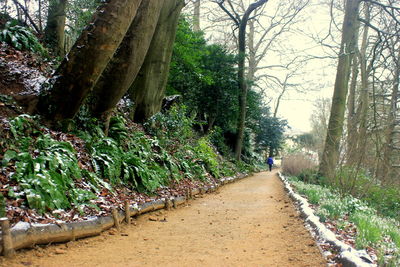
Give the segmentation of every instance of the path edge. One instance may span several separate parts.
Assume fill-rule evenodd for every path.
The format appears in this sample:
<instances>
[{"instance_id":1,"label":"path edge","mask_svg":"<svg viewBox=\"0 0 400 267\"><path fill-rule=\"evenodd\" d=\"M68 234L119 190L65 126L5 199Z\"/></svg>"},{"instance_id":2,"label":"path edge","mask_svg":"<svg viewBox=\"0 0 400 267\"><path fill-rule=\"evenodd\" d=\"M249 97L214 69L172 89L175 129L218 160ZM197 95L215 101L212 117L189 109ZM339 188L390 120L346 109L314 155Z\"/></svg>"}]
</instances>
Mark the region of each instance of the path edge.
<instances>
[{"instance_id":1,"label":"path edge","mask_svg":"<svg viewBox=\"0 0 400 267\"><path fill-rule=\"evenodd\" d=\"M79 239L98 235L114 226L118 228L120 223L131 217L140 215L154 211L164 209L176 208L181 205L185 204L195 196L214 192L220 187L227 184L232 183L253 175L253 173L239 173L234 176L221 178L215 184L192 189L187 191L186 195L168 198L162 198L141 204L127 205L128 210L122 211L120 210L115 213L107 216L93 216L84 221L74 222L62 222L53 224L41 224L35 223L19 222L10 229L11 239L11 246L4 241L3 232L0 232L0 252L3 256L7 250L14 252L21 249L28 248L32 248L36 245L43 245L55 243L63 243Z\"/></svg>"},{"instance_id":2,"label":"path edge","mask_svg":"<svg viewBox=\"0 0 400 267\"><path fill-rule=\"evenodd\" d=\"M365 250L357 250L341 241L336 238L335 234L324 225L320 222L319 217L314 214L313 210L308 203L307 199L306 199L295 192L290 184L287 179L283 176L281 172L277 172L279 177L283 183L286 190L289 196L295 203L299 211L301 216L304 220L307 225L309 225L312 230L314 230L315 237L323 241L332 245L336 249L340 252L339 255L340 261L343 265L343 267L372 267L376 266L368 255Z\"/></svg>"}]
</instances>

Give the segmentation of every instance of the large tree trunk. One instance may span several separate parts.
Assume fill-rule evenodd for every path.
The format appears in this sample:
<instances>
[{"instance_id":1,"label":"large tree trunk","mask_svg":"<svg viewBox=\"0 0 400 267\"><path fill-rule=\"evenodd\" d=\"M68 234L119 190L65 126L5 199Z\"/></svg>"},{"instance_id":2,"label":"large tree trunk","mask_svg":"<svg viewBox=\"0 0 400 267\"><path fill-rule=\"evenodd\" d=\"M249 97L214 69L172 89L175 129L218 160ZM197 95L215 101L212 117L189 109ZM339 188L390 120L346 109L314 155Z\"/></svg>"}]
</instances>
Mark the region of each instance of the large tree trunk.
<instances>
[{"instance_id":1,"label":"large tree trunk","mask_svg":"<svg viewBox=\"0 0 400 267\"><path fill-rule=\"evenodd\" d=\"M93 91L93 96L91 100L93 104L92 111L95 116L103 119L107 127L109 116L112 110L130 87L135 79L143 63L151 42L159 17L163 2L158 0L145 0L140 5L137 14L121 44L113 58L110 62L97 83Z\"/></svg>"},{"instance_id":2,"label":"large tree trunk","mask_svg":"<svg viewBox=\"0 0 400 267\"><path fill-rule=\"evenodd\" d=\"M58 56L64 56L64 42L65 34L64 32L66 16L66 12L67 0L50 0L48 10L47 23L45 29L45 41L48 47L55 51Z\"/></svg>"},{"instance_id":3,"label":"large tree trunk","mask_svg":"<svg viewBox=\"0 0 400 267\"><path fill-rule=\"evenodd\" d=\"M333 177L334 175L335 168L339 160L339 153L340 141L342 136L343 130L344 115L346 107L346 100L348 89L349 79L351 68L351 64L355 51L357 36L357 23L359 11L360 0L347 0L344 20L342 30L342 38L336 77L330 117L328 126L328 130L324 148L323 156L319 168L320 174L327 177Z\"/></svg>"},{"instance_id":4,"label":"large tree trunk","mask_svg":"<svg viewBox=\"0 0 400 267\"><path fill-rule=\"evenodd\" d=\"M60 121L73 118L75 116L83 102L97 81L121 42L134 18L141 0L110 0L100 6L94 16L94 20L89 25L83 32L57 70L54 76L53 86L47 94L43 94L40 99L38 108L49 119Z\"/></svg>"},{"instance_id":5,"label":"large tree trunk","mask_svg":"<svg viewBox=\"0 0 400 267\"><path fill-rule=\"evenodd\" d=\"M147 54L143 64L130 90L130 96L136 106L133 112L135 121L142 122L149 118L156 113L160 111L168 76L173 48L180 12L184 5L184 0L164 0L161 12L157 26Z\"/></svg>"}]
</instances>

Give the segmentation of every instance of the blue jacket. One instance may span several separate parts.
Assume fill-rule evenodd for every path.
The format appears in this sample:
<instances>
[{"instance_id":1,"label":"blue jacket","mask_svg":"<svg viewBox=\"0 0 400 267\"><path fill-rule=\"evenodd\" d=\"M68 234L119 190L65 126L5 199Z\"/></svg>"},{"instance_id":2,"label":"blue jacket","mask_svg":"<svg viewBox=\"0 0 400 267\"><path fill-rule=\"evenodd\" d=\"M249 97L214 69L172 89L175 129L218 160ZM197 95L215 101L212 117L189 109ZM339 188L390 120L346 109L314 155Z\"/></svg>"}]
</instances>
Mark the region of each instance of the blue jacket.
<instances>
[{"instance_id":1,"label":"blue jacket","mask_svg":"<svg viewBox=\"0 0 400 267\"><path fill-rule=\"evenodd\" d=\"M272 164L270 165L274 164L273 158L271 157L270 156L267 160L267 164Z\"/></svg>"}]
</instances>

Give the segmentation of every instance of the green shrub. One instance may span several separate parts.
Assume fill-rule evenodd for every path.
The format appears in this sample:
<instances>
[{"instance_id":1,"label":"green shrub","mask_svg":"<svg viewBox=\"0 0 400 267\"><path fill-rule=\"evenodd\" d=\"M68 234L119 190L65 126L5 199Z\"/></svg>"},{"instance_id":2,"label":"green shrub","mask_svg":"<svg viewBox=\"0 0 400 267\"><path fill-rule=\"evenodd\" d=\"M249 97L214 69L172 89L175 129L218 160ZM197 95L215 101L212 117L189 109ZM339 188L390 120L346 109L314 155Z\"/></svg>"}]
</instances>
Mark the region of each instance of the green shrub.
<instances>
[{"instance_id":1,"label":"green shrub","mask_svg":"<svg viewBox=\"0 0 400 267\"><path fill-rule=\"evenodd\" d=\"M9 196L18 198L25 197L29 206L37 209L40 213L49 210L67 208L71 207L70 203L74 203L77 206L95 197L93 193L89 191L80 189L75 187L74 180L83 178L76 156L76 152L70 143L57 141L51 138L50 134L43 134L33 118L26 115L22 115L10 121L10 129L14 138L11 143L3 158L2 165L6 166L12 161L14 162L16 169L15 173L10 177L14 180L18 182L21 188L20 192L9 191ZM31 137L36 135L35 140Z\"/></svg>"},{"instance_id":2,"label":"green shrub","mask_svg":"<svg viewBox=\"0 0 400 267\"><path fill-rule=\"evenodd\" d=\"M22 26L18 25L17 21L10 21L6 23L5 28L1 30L0 35L0 42L5 42L19 50L28 50L34 52L39 53L44 56L47 55L47 51L45 49L40 43L35 35L28 29Z\"/></svg>"},{"instance_id":3,"label":"green shrub","mask_svg":"<svg viewBox=\"0 0 400 267\"><path fill-rule=\"evenodd\" d=\"M215 178L219 178L220 176L220 172L218 166L219 164L217 156L212 147L209 140L205 137L198 139L196 146L193 149L197 157L204 163L206 170L208 170Z\"/></svg>"},{"instance_id":4,"label":"green shrub","mask_svg":"<svg viewBox=\"0 0 400 267\"><path fill-rule=\"evenodd\" d=\"M228 145L227 146L226 141L223 135L223 130L219 127L217 126L213 128L209 135L211 143L214 145L221 154L228 157L231 156L232 152Z\"/></svg>"},{"instance_id":5,"label":"green shrub","mask_svg":"<svg viewBox=\"0 0 400 267\"><path fill-rule=\"evenodd\" d=\"M183 105L181 106L174 105L167 113L158 113L149 120L145 125L146 129L149 133L157 138L162 146L169 150L174 151L179 145L179 144L183 145L191 142L195 135L193 130L193 126L196 122L192 118L188 116L186 106Z\"/></svg>"},{"instance_id":6,"label":"green shrub","mask_svg":"<svg viewBox=\"0 0 400 267\"><path fill-rule=\"evenodd\" d=\"M92 158L92 164L98 176L110 181L114 185L123 183L132 187L149 192L154 192L158 187L169 184L170 178L179 179L179 171L177 165L167 152L160 147L157 140L145 136L144 133L138 131L132 132L128 132L123 118L117 117L110 120L109 137L105 137L104 133L96 131L93 136L86 135L86 145Z\"/></svg>"},{"instance_id":7,"label":"green shrub","mask_svg":"<svg viewBox=\"0 0 400 267\"><path fill-rule=\"evenodd\" d=\"M378 212L384 215L389 216L398 220L400 220L400 189L376 184L374 184L365 189L363 195L362 193L362 198L369 203L378 210Z\"/></svg>"}]
</instances>

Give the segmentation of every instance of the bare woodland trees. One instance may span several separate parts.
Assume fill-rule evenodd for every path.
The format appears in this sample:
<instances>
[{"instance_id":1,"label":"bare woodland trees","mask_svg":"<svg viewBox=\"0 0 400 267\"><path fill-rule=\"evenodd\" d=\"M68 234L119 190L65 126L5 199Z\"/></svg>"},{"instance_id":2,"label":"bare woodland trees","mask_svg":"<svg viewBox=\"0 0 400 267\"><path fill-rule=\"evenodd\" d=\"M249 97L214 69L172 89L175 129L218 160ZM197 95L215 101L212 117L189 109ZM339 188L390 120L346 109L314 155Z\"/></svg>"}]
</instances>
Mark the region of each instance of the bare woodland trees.
<instances>
[{"instance_id":1,"label":"bare woodland trees","mask_svg":"<svg viewBox=\"0 0 400 267\"><path fill-rule=\"evenodd\" d=\"M292 26L299 21L299 14L309 2L304 0L290 1L281 1L275 2L273 6L266 10L266 5L262 4L257 8L252 11L246 24L245 43L245 49L241 53L239 45L241 37L240 26L240 20L249 8L248 2L255 4L261 1L228 0L226 1L211 1L216 3L220 6L219 10L209 8L207 14L207 18L212 24L204 27L208 29L212 28L213 32L212 38L228 47L235 47L231 50L239 51L244 57L239 56L239 60L243 60L243 70L244 77L242 81L239 77L239 87L241 92L241 97L246 96L249 90L255 90L267 95L271 89L266 83L272 76L265 73L274 68L284 68L284 63L277 65L266 64L268 57L278 50L280 38L286 33L290 31ZM243 140L242 132L245 127L243 114L245 113L244 99L242 97L240 101L242 107L240 110L241 121L238 122L235 153L237 159L240 154L240 145ZM247 93L243 94L243 88L240 84L243 80L246 92ZM290 56L287 56L285 60L291 61ZM242 70L240 63L239 61L239 72ZM229 33L226 29L230 29ZM281 51L284 53L288 51Z\"/></svg>"},{"instance_id":2,"label":"bare woodland trees","mask_svg":"<svg viewBox=\"0 0 400 267\"><path fill-rule=\"evenodd\" d=\"M361 5L360 12L352 12L353 22L356 18L353 38L355 46L354 52L351 60L347 59L345 68L341 68L341 57L346 56L340 51L338 71L345 77L340 79L342 88L349 86L349 95L347 103L347 135L342 138L342 134L345 129L341 121L344 117L345 99L345 90L341 90L342 94L337 93L337 81L335 85L335 92L332 105L331 114L325 145L324 152L320 166L320 172L327 177L334 178L336 169L340 166L339 160L356 174L362 172L366 172L385 183L400 183L396 177L399 173L399 146L400 142L399 127L399 93L398 89L399 79L399 22L400 8L392 1L347 1L345 19L346 20L348 8L357 2ZM346 30L343 26L343 40L346 35ZM360 49L357 49L357 42L360 42ZM348 78L351 74L350 85Z\"/></svg>"},{"instance_id":3,"label":"bare woodland trees","mask_svg":"<svg viewBox=\"0 0 400 267\"><path fill-rule=\"evenodd\" d=\"M347 0L346 4L346 8L342 31L342 39L336 76L334 93L333 97L330 117L328 127L327 136L325 142L325 147L319 169L319 172L326 177L332 177L334 174L334 170L339 158L339 148L342 135L347 93L351 66L351 62L355 52L358 22L357 22L360 0Z\"/></svg>"},{"instance_id":4,"label":"bare woodland trees","mask_svg":"<svg viewBox=\"0 0 400 267\"><path fill-rule=\"evenodd\" d=\"M243 142L246 116L247 101L247 97L248 87L245 80L245 65L246 43L246 29L248 21L252 12L267 2L269 0L260 0L251 4L250 4L241 17L234 9L229 10L224 4L225 1L218 1L216 2L219 6L231 19L238 28L239 29L238 38L238 54L239 58L238 63L238 83L240 92L239 101L239 118L237 130L237 134L235 148L235 156L237 160L240 160ZM231 2L227 1L229 6L233 8Z\"/></svg>"}]
</instances>

